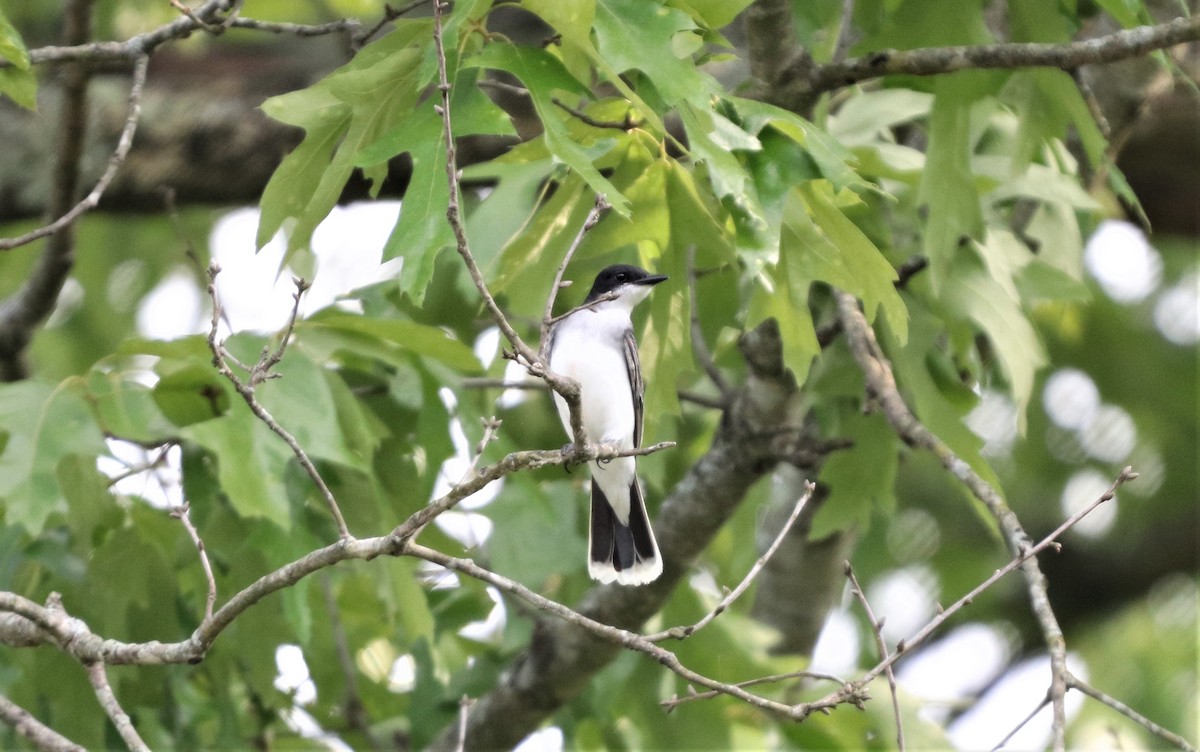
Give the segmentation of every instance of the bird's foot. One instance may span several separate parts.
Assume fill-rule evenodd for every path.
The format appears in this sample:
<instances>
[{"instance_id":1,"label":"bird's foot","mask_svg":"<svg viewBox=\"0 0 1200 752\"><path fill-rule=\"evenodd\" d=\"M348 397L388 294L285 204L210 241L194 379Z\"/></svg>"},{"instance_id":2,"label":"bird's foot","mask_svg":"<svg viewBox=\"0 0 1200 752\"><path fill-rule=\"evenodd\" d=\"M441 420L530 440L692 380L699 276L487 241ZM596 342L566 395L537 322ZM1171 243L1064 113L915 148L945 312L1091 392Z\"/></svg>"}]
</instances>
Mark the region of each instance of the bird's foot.
<instances>
[{"instance_id":1,"label":"bird's foot","mask_svg":"<svg viewBox=\"0 0 1200 752\"><path fill-rule=\"evenodd\" d=\"M574 443L567 443L559 450L566 459L563 465L564 469L569 474L573 465L583 464L582 462L574 458L576 451Z\"/></svg>"}]
</instances>

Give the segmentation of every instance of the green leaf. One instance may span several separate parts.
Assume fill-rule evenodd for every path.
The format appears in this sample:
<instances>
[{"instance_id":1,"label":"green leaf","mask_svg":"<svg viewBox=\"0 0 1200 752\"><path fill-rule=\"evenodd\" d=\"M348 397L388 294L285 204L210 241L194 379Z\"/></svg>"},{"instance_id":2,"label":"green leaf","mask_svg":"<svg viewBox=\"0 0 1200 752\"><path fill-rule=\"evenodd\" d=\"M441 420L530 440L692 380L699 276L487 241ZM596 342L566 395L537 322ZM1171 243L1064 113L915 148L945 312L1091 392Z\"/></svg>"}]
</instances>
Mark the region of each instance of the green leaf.
<instances>
[{"instance_id":1,"label":"green leaf","mask_svg":"<svg viewBox=\"0 0 1200 752\"><path fill-rule=\"evenodd\" d=\"M96 426L91 410L79 391L81 384L76 378L56 385L31 380L0 385L0 433L3 452L0 456L0 496L5 502L7 524L23 526L31 536L37 536L52 513L67 510L60 487L57 470L59 462L72 455L95 457L106 453L104 438Z\"/></svg>"},{"instance_id":2,"label":"green leaf","mask_svg":"<svg viewBox=\"0 0 1200 752\"><path fill-rule=\"evenodd\" d=\"M588 259L619 248L649 241L660 251L666 247L669 240L669 216L666 199L666 182L670 164L666 160L656 159L643 148L626 149L627 158L621 162L612 178L615 183L621 186L624 194L630 203L631 215L627 217L612 213L607 214L585 237L574 258L578 260ZM566 234L570 235L570 228L565 228Z\"/></svg>"},{"instance_id":3,"label":"green leaf","mask_svg":"<svg viewBox=\"0 0 1200 752\"><path fill-rule=\"evenodd\" d=\"M30 110L37 110L37 81L36 76L31 68L24 69L14 66L0 67L0 94L6 95L19 105Z\"/></svg>"},{"instance_id":4,"label":"green leaf","mask_svg":"<svg viewBox=\"0 0 1200 752\"><path fill-rule=\"evenodd\" d=\"M970 130L971 104L986 93L984 83L976 72L968 71L939 77L935 89L936 95L930 121L930 137L925 169L918 191L918 201L929 206L929 216L925 239L925 252L930 261L930 280L935 292L939 291L963 238L979 238L983 227L982 211L970 166L971 147Z\"/></svg>"},{"instance_id":5,"label":"green leaf","mask_svg":"<svg viewBox=\"0 0 1200 752\"><path fill-rule=\"evenodd\" d=\"M843 425L830 429L834 435L854 440L851 448L831 454L822 465L819 479L830 488L830 495L814 518L809 539L818 540L830 534L852 528L865 533L873 511L891 511L895 504L894 490L901 445L881 413L864 414L859 408L845 417Z\"/></svg>"},{"instance_id":6,"label":"green leaf","mask_svg":"<svg viewBox=\"0 0 1200 752\"><path fill-rule=\"evenodd\" d=\"M734 20L740 12L751 4L754 0L681 0L678 5L691 11L692 15L709 28L715 30L724 28Z\"/></svg>"},{"instance_id":7,"label":"green leaf","mask_svg":"<svg viewBox=\"0 0 1200 752\"><path fill-rule=\"evenodd\" d=\"M210 366L190 364L166 374L157 382L152 390L153 400L164 416L175 425L180 427L222 416L229 410L231 398L223 378Z\"/></svg>"},{"instance_id":8,"label":"green leaf","mask_svg":"<svg viewBox=\"0 0 1200 752\"><path fill-rule=\"evenodd\" d=\"M898 88L863 92L849 98L846 102L829 121L829 134L843 145L848 147L876 142L884 134L892 128L928 115L934 98L928 93Z\"/></svg>"},{"instance_id":9,"label":"green leaf","mask_svg":"<svg viewBox=\"0 0 1200 752\"><path fill-rule=\"evenodd\" d=\"M865 190L878 190L875 186L864 180L854 168L856 158L852 152L828 133L807 120L791 112L767 103L738 98L727 99L736 110L741 119L741 125L748 133L759 134L768 124L797 143L806 151L821 175L828 179L839 192L844 188L859 188Z\"/></svg>"},{"instance_id":10,"label":"green leaf","mask_svg":"<svg viewBox=\"0 0 1200 752\"><path fill-rule=\"evenodd\" d=\"M1033 393L1034 377L1037 370L1047 363L1047 357L1034 329L1017 300L976 260L963 257L948 281L943 300L954 312L961 312L977 324L991 342L1003 371L1007 377L1013 398L1017 406L1020 429L1024 431L1026 407Z\"/></svg>"},{"instance_id":11,"label":"green leaf","mask_svg":"<svg viewBox=\"0 0 1200 752\"><path fill-rule=\"evenodd\" d=\"M686 100L699 104L707 102L709 95L720 89L719 85L696 66L689 55L684 57L677 54L676 35L698 35L700 31L691 17L685 12L654 2L639 0L600 0L597 5L594 25L597 43L598 58L618 73L639 70L646 74L669 107Z\"/></svg>"},{"instance_id":12,"label":"green leaf","mask_svg":"<svg viewBox=\"0 0 1200 752\"><path fill-rule=\"evenodd\" d=\"M589 98L590 93L586 87L571 75L559 60L545 50L494 42L485 47L481 53L467 60L463 64L503 70L513 74L525 84L544 129L544 139L552 155L561 160L586 181L595 193L604 195L617 212L627 216L629 212L628 200L593 166L593 157L578 143L572 140L561 110L552 100L561 92Z\"/></svg>"},{"instance_id":13,"label":"green leaf","mask_svg":"<svg viewBox=\"0 0 1200 752\"><path fill-rule=\"evenodd\" d=\"M117 371L104 371L96 369L86 375L88 399L93 406L98 424L106 434L142 443L156 443L164 440L173 434L174 426L168 421L155 403L151 387L133 380L130 374Z\"/></svg>"},{"instance_id":14,"label":"green leaf","mask_svg":"<svg viewBox=\"0 0 1200 752\"><path fill-rule=\"evenodd\" d=\"M419 306L423 300L425 290L434 273L436 259L441 250L456 242L445 215L449 204L449 188L445 169L446 159L442 117L431 107L422 107L362 151L357 160L359 165L381 164L400 153L409 152L412 163L412 173L397 223L385 245L382 256L384 261L401 255L405 260L400 277L401 289L409 293ZM477 71L461 72L452 90L450 111L455 136L460 138L467 135L511 135L515 133L508 117L476 86Z\"/></svg>"},{"instance_id":15,"label":"green leaf","mask_svg":"<svg viewBox=\"0 0 1200 752\"><path fill-rule=\"evenodd\" d=\"M504 292L509 293L510 304L515 305L514 312L540 316L545 296L559 261L593 204L591 196L585 197L587 185L572 173L556 187L554 193L539 206L535 215L505 246L496 260L490 273L493 293ZM510 285L519 285L527 288L522 290L510 290ZM532 298L542 297L541 303Z\"/></svg>"},{"instance_id":16,"label":"green leaf","mask_svg":"<svg viewBox=\"0 0 1200 752\"><path fill-rule=\"evenodd\" d=\"M285 467L294 455L286 443L263 424L239 399L228 413L220 419L191 424L180 431L183 436L208 450L214 455L220 487L238 514L245 518L265 518L286 531L291 527L290 507L284 483Z\"/></svg>"},{"instance_id":17,"label":"green leaf","mask_svg":"<svg viewBox=\"0 0 1200 752\"><path fill-rule=\"evenodd\" d=\"M0 58L11 64L0 69L0 93L8 96L21 106L31 110L36 109L36 96L37 84L36 77L32 69L28 52L19 33L0 9Z\"/></svg>"},{"instance_id":18,"label":"green leaf","mask_svg":"<svg viewBox=\"0 0 1200 752\"><path fill-rule=\"evenodd\" d=\"M651 443L662 437L659 416L680 414L677 392L679 374L693 368L694 358L691 351L690 332L690 307L694 302L685 293L687 282L686 253L674 253L660 258L656 271L668 275L671 279L659 286L663 288L651 296L649 324L639 338L640 352L645 373L646 392L645 399L647 416L644 442Z\"/></svg>"},{"instance_id":19,"label":"green leaf","mask_svg":"<svg viewBox=\"0 0 1200 752\"><path fill-rule=\"evenodd\" d=\"M808 303L808 284L800 280L796 274L794 262L786 253L781 252L779 262L773 269L756 274L756 284L751 296L745 329L750 329L768 318L775 318L781 332L784 365L791 370L798 384L802 384L806 381L813 359L820 351Z\"/></svg>"},{"instance_id":20,"label":"green leaf","mask_svg":"<svg viewBox=\"0 0 1200 752\"><path fill-rule=\"evenodd\" d=\"M289 252L308 246L314 229L336 203L358 160L359 152L412 112L425 83L421 71L421 62L429 44L430 21L398 21L396 30L364 48L350 62L310 88L271 98L262 106L266 113L276 119L306 129L305 141L285 158L266 187L261 201L262 213L256 240L261 249L282 226L285 219L296 219L288 241ZM380 178L380 170L369 170L368 177Z\"/></svg>"},{"instance_id":21,"label":"green leaf","mask_svg":"<svg viewBox=\"0 0 1200 752\"><path fill-rule=\"evenodd\" d=\"M470 347L460 342L441 329L404 320L372 318L342 312L335 309L327 309L296 323L295 332L302 346L315 348L318 353L332 353L341 348L367 355L389 364L407 363L410 355L429 357L464 373L477 373L481 371L479 362Z\"/></svg>"},{"instance_id":22,"label":"green leaf","mask_svg":"<svg viewBox=\"0 0 1200 752\"><path fill-rule=\"evenodd\" d=\"M963 418L977 399L973 392L959 381L936 380L932 372L933 364L946 356L942 353L945 324L917 301L910 298L910 334L908 344L900 346L885 326L877 328L882 346L893 363L897 383L914 413L927 427L985 480L998 490L1002 488L995 473L980 452L984 442L964 424ZM990 528L995 529L995 521L981 504L963 488L964 496L971 500L978 515Z\"/></svg>"},{"instance_id":23,"label":"green leaf","mask_svg":"<svg viewBox=\"0 0 1200 752\"><path fill-rule=\"evenodd\" d=\"M907 312L904 302L895 288L896 272L878 249L836 205L828 185L817 180L801 185L797 194L809 211L807 215L794 202L785 213L785 228L781 250L794 253L801 262L802 276L809 280L822 279L859 298L862 302L868 321L873 322L880 310L893 331L902 343L907 340Z\"/></svg>"}]
</instances>

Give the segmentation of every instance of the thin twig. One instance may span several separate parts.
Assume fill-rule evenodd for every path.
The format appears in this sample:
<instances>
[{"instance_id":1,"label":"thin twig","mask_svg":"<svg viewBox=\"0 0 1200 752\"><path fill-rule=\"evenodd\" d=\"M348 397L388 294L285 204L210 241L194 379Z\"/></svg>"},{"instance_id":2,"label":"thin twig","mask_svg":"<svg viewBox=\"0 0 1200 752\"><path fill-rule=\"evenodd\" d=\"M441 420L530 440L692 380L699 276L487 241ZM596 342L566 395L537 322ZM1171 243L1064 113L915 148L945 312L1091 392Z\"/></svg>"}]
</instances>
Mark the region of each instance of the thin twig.
<instances>
[{"instance_id":1,"label":"thin twig","mask_svg":"<svg viewBox=\"0 0 1200 752\"><path fill-rule=\"evenodd\" d=\"M484 389L489 388L516 389L538 391L545 391L550 387L542 380L536 380L510 381L503 378L487 377L465 377L459 382L462 387L468 389Z\"/></svg>"},{"instance_id":2,"label":"thin twig","mask_svg":"<svg viewBox=\"0 0 1200 752\"><path fill-rule=\"evenodd\" d=\"M1114 498L1116 489L1121 485L1138 477L1131 467L1126 467L1106 492L1085 508L1072 515L1035 545L1025 547L1006 564L974 588L937 614L915 634L898 642L890 656L871 669L854 683L864 686L929 639L942 625L959 611L973 603L976 598L1005 576L1017 569L1046 549L1051 548L1058 550L1061 546L1056 539L1078 523L1100 505ZM811 704L815 706L830 707L837 704L833 695Z\"/></svg>"},{"instance_id":3,"label":"thin twig","mask_svg":"<svg viewBox=\"0 0 1200 752\"><path fill-rule=\"evenodd\" d=\"M731 591L708 613L696 623L688 626L679 626L645 636L647 641L658 642L669 638L678 639L685 639L706 626L722 613L747 590L757 576L774 555L799 517L802 510L811 499L816 487L812 481L805 481L803 494L798 498L791 513L771 544L752 566L739 584Z\"/></svg>"},{"instance_id":4,"label":"thin twig","mask_svg":"<svg viewBox=\"0 0 1200 752\"><path fill-rule=\"evenodd\" d=\"M881 661L886 661L890 655L882 631L884 623L882 619L877 619L849 561L845 561L844 566L844 571L851 584L853 594L862 606L867 617L874 636ZM896 739L899 751L904 752L906 747L904 737L902 717L898 696L896 681L890 664L885 670L891 696L896 727Z\"/></svg>"},{"instance_id":5,"label":"thin twig","mask_svg":"<svg viewBox=\"0 0 1200 752\"><path fill-rule=\"evenodd\" d=\"M1050 655L1052 676L1051 697L1054 711L1053 746L1056 751L1065 749L1065 678L1067 674L1065 638L1049 599L1047 581L1035 558L1019 556L1027 550L1030 539L1016 516L1000 494L911 412L899 391L889 362L880 347L855 298L838 290L835 294L840 320L853 356L866 379L868 392L875 397L893 430L910 445L927 449L935 455L946 470L966 485L996 519L1011 553L1022 559L1021 565L1032 610L1039 624Z\"/></svg>"},{"instance_id":6,"label":"thin twig","mask_svg":"<svg viewBox=\"0 0 1200 752\"><path fill-rule=\"evenodd\" d=\"M217 588L213 571L207 553L205 545L196 528L190 519L190 503L185 502L182 506L176 508L168 512L172 518L179 519L199 552L199 556L208 585L205 608L205 620L211 620L217 596Z\"/></svg>"},{"instance_id":7,"label":"thin twig","mask_svg":"<svg viewBox=\"0 0 1200 752\"><path fill-rule=\"evenodd\" d=\"M456 247L466 266L473 282L495 322L519 356L525 359L528 366L540 363L536 353L526 344L509 322L488 289L481 272L471 252L464 225L461 218L460 195L456 148L451 121L450 98L451 87L448 79L447 64L443 36L443 14L450 5L442 0L434 0L434 38L438 67L440 104L435 107L442 120L443 134L446 150L446 172L449 189L449 205L447 211L447 218L456 239Z\"/></svg>"},{"instance_id":8,"label":"thin twig","mask_svg":"<svg viewBox=\"0 0 1200 752\"><path fill-rule=\"evenodd\" d=\"M515 353L514 358L523 359L525 367L531 375L543 378L564 400L568 406L574 446L580 451L588 443L579 403L580 387L578 381L553 373L546 363L517 333L491 294L470 248L461 212L457 155L453 131L450 106L451 95L443 35L443 14L449 6L444 0L434 0L434 27L433 32L438 68L438 88L441 103L434 107L441 118L446 157L446 171L449 195L446 216L456 240L456 248L465 265L473 282L493 320L509 342Z\"/></svg>"},{"instance_id":9,"label":"thin twig","mask_svg":"<svg viewBox=\"0 0 1200 752\"><path fill-rule=\"evenodd\" d=\"M736 683L732 686L744 688L769 683L775 683L792 679L803 678L832 682L839 685L846 685L847 681L830 674L803 670L798 671L766 676ZM678 706L692 701L710 699L719 696L721 692L713 691L697 692L689 687L690 693L682 698L677 696L659 702L660 706L664 708L668 713Z\"/></svg>"},{"instance_id":10,"label":"thin twig","mask_svg":"<svg viewBox=\"0 0 1200 752\"><path fill-rule=\"evenodd\" d=\"M150 752L150 749L142 739L134 727L128 715L120 705L108 682L105 664L101 661L96 661L85 665L88 677L98 701L106 714L114 724L126 745L131 752Z\"/></svg>"},{"instance_id":11,"label":"thin twig","mask_svg":"<svg viewBox=\"0 0 1200 752\"><path fill-rule=\"evenodd\" d=\"M991 752L996 752L1001 749L1044 708L1050 703L1051 699L1048 691L1030 713L1029 713L996 744L991 750Z\"/></svg>"},{"instance_id":12,"label":"thin twig","mask_svg":"<svg viewBox=\"0 0 1200 752\"><path fill-rule=\"evenodd\" d=\"M585 124L596 128L629 131L640 126L643 122L634 120L631 110L627 110L625 117L622 121L607 121L595 119L584 112L565 103L557 97L552 97L551 102Z\"/></svg>"},{"instance_id":13,"label":"thin twig","mask_svg":"<svg viewBox=\"0 0 1200 752\"><path fill-rule=\"evenodd\" d=\"M225 27L222 23L216 22L210 22L198 17L193 9L178 0L169 0L169 4L183 15L192 21L196 26L204 31L214 35L218 35L224 32Z\"/></svg>"},{"instance_id":14,"label":"thin twig","mask_svg":"<svg viewBox=\"0 0 1200 752\"><path fill-rule=\"evenodd\" d=\"M42 752L86 752L84 747L76 744L49 727L43 724L27 711L0 694L0 720L12 727L15 732L27 740Z\"/></svg>"},{"instance_id":15,"label":"thin twig","mask_svg":"<svg viewBox=\"0 0 1200 752\"><path fill-rule=\"evenodd\" d=\"M697 292L697 274L695 266L695 257L696 249L694 244L688 246L686 261L691 313L690 320L692 347L695 357L721 394L723 399L728 399L728 395L732 392L732 387L716 364L712 354L705 341L699 315L699 298Z\"/></svg>"},{"instance_id":16,"label":"thin twig","mask_svg":"<svg viewBox=\"0 0 1200 752\"><path fill-rule=\"evenodd\" d=\"M346 540L352 538L335 497L318 470L293 435L281 426L259 402L255 394L256 386L266 379L276 376L269 369L280 360L296 319L301 295L307 284L302 280L296 280L297 288L294 306L278 349L272 353L266 347L258 363L248 368L249 380L244 382L229 366L230 355L224 346L217 338L221 309L215 286L215 280L221 268L214 262L209 268L209 281L207 289L213 308L211 323L207 341L213 356L213 364L221 374L230 381L256 417L287 443L318 490L335 521L341 539Z\"/></svg>"},{"instance_id":17,"label":"thin twig","mask_svg":"<svg viewBox=\"0 0 1200 752\"><path fill-rule=\"evenodd\" d=\"M141 114L141 98L148 68L149 55L142 55L136 58L125 123L116 147L110 158L106 169L89 194L70 210L51 223L19 236L0 239L0 251L13 249L58 232L78 219L83 214L96 206L124 161L131 147Z\"/></svg>"},{"instance_id":18,"label":"thin twig","mask_svg":"<svg viewBox=\"0 0 1200 752\"><path fill-rule=\"evenodd\" d=\"M728 405L726 400L720 397L714 397L701 394L691 390L679 389L676 394L680 400L692 403L707 408L719 410L724 410Z\"/></svg>"},{"instance_id":19,"label":"thin twig","mask_svg":"<svg viewBox=\"0 0 1200 752\"><path fill-rule=\"evenodd\" d=\"M458 741L457 748L458 752L464 752L466 747L467 727L467 722L469 713L469 709L473 702L469 696L465 694L460 698L459 704L458 727Z\"/></svg>"},{"instance_id":20,"label":"thin twig","mask_svg":"<svg viewBox=\"0 0 1200 752\"><path fill-rule=\"evenodd\" d=\"M842 0L842 5L838 35L832 57L832 63L840 63L844 61L853 42L853 19L855 7L855 0Z\"/></svg>"},{"instance_id":21,"label":"thin twig","mask_svg":"<svg viewBox=\"0 0 1200 752\"><path fill-rule=\"evenodd\" d=\"M646 654L685 680L731 696L785 717L799 718L791 706L750 693L738 686L717 681L686 668L674 653L646 639L637 633L598 622L568 607L539 595L519 583L481 567L469 559L453 557L410 541L405 547L406 553L482 581L519 598L541 610L587 630L596 636L615 645Z\"/></svg>"},{"instance_id":22,"label":"thin twig","mask_svg":"<svg viewBox=\"0 0 1200 752\"><path fill-rule=\"evenodd\" d=\"M572 258L588 232L595 226L606 211L611 208L603 194L597 194L594 204L566 252L557 270L547 298L540 329L538 358L544 362L548 362L551 329L555 320L553 310L559 290L564 286L563 277Z\"/></svg>"},{"instance_id":23,"label":"thin twig","mask_svg":"<svg viewBox=\"0 0 1200 752\"><path fill-rule=\"evenodd\" d=\"M1125 716L1155 736L1186 752L1196 752L1196 747L1181 736L1166 729L1147 718L1120 701L1095 688L1071 674L1067 681L1069 688L1077 690Z\"/></svg>"},{"instance_id":24,"label":"thin twig","mask_svg":"<svg viewBox=\"0 0 1200 752\"><path fill-rule=\"evenodd\" d=\"M389 4L385 4L383 15L377 23L358 34L353 41L353 48L358 49L366 44L388 23L416 8L429 2L429 0L414 0L399 8L394 8Z\"/></svg>"}]
</instances>

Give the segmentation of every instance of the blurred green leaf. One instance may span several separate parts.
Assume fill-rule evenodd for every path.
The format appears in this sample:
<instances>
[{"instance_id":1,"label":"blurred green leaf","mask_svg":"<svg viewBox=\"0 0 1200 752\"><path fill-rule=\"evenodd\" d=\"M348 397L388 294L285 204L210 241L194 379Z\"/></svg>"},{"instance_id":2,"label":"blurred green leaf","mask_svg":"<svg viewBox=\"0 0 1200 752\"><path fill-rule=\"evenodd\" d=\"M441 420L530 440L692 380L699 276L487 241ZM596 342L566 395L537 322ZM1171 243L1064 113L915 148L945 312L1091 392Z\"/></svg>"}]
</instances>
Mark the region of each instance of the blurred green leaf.
<instances>
[{"instance_id":1,"label":"blurred green leaf","mask_svg":"<svg viewBox=\"0 0 1200 752\"><path fill-rule=\"evenodd\" d=\"M97 427L87 403L80 394L78 381L71 379L58 385L30 380L0 385L0 433L5 434L4 450L0 457L0 496L5 502L7 523L24 527L32 535L38 535L50 516L67 508L58 480L58 465L68 456L75 455L95 457L106 453L103 437Z\"/></svg>"},{"instance_id":2,"label":"blurred green leaf","mask_svg":"<svg viewBox=\"0 0 1200 752\"><path fill-rule=\"evenodd\" d=\"M470 348L458 341L441 329L404 320L372 318L346 313L329 308L296 323L295 331L300 342L305 346L315 348L317 352L328 354L341 349L346 349L376 358L383 362L391 364L406 362L410 354L432 358L461 372L476 373L480 370L479 362Z\"/></svg>"},{"instance_id":3,"label":"blurred green leaf","mask_svg":"<svg viewBox=\"0 0 1200 752\"><path fill-rule=\"evenodd\" d=\"M229 410L231 398L223 379L211 365L190 364L173 371L160 378L151 391L154 402L169 421L180 427L219 417Z\"/></svg>"},{"instance_id":4,"label":"blurred green leaf","mask_svg":"<svg viewBox=\"0 0 1200 752\"><path fill-rule=\"evenodd\" d=\"M0 9L0 58L11 64L0 69L0 94L8 95L14 102L30 110L36 109L37 80L31 66L28 52L19 32L15 29Z\"/></svg>"},{"instance_id":5,"label":"blurred green leaf","mask_svg":"<svg viewBox=\"0 0 1200 752\"><path fill-rule=\"evenodd\" d=\"M550 152L565 163L589 185L595 193L605 195L614 210L623 215L629 214L628 201L593 165L594 155L589 154L582 145L571 139L561 110L553 101L562 94L571 94L582 97L590 95L587 88L570 74L560 61L545 50L497 43L487 45L480 54L464 61L463 66L476 66L507 71L520 79L530 93L535 109L544 129L544 139Z\"/></svg>"}]
</instances>

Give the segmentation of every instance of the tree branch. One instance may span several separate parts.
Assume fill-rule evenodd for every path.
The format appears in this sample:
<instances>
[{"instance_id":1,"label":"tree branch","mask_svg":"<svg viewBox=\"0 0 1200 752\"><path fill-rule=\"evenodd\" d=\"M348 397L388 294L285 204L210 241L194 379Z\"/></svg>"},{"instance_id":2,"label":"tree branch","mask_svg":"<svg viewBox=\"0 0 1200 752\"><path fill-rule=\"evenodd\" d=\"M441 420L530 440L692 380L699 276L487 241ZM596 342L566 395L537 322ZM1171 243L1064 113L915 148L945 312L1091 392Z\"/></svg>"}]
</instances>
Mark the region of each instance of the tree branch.
<instances>
[{"instance_id":1,"label":"tree branch","mask_svg":"<svg viewBox=\"0 0 1200 752\"><path fill-rule=\"evenodd\" d=\"M144 742L133 726L130 718L120 705L108 682L105 664L101 662L94 662L85 665L89 680L98 700L105 713L114 724L129 750L133 752L150 752L150 748Z\"/></svg>"},{"instance_id":2,"label":"tree branch","mask_svg":"<svg viewBox=\"0 0 1200 752\"><path fill-rule=\"evenodd\" d=\"M899 392L890 366L854 297L839 290L836 294L838 314L852 354L865 376L868 390L877 400L888 422L907 444L931 451L948 471L966 485L996 518L1011 554L1020 556L1028 549L1029 539L1016 516L999 493L913 415ZM1054 710L1054 749L1064 749L1066 680L1067 672L1065 639L1049 600L1046 580L1035 558L1027 557L1021 564L1032 609L1041 627L1051 658L1052 674L1051 697Z\"/></svg>"},{"instance_id":3,"label":"tree branch","mask_svg":"<svg viewBox=\"0 0 1200 752\"><path fill-rule=\"evenodd\" d=\"M850 563L847 560L844 564L845 575L850 581L852 593L862 606L868 620L875 639L880 661L888 661L889 653L882 631L883 619L877 619L856 576ZM888 682L896 725L896 739L898 752L904 752L906 747L900 706L898 698L896 682L892 668L889 664L884 670Z\"/></svg>"},{"instance_id":4,"label":"tree branch","mask_svg":"<svg viewBox=\"0 0 1200 752\"><path fill-rule=\"evenodd\" d=\"M213 307L211 323L207 343L213 355L213 364L222 375L230 381L256 417L287 443L305 471L316 487L332 516L342 539L352 538L336 499L321 475L295 437L278 423L256 398L255 389L263 381L279 376L270 370L281 361L297 317L301 298L308 285L303 279L294 279L297 289L293 296L294 302L293 308L276 350L272 352L266 346L256 365L248 367L237 365L250 372L245 382L233 372L227 361L237 362L217 339L218 328L222 311L215 287L215 280L221 268L214 262L209 268L209 281L207 289Z\"/></svg>"},{"instance_id":5,"label":"tree branch","mask_svg":"<svg viewBox=\"0 0 1200 752\"><path fill-rule=\"evenodd\" d=\"M25 738L42 752L85 752L85 748L76 744L52 729L44 725L28 712L0 694L0 720L12 727L16 733Z\"/></svg>"},{"instance_id":6,"label":"tree branch","mask_svg":"<svg viewBox=\"0 0 1200 752\"><path fill-rule=\"evenodd\" d=\"M1105 705L1128 718L1155 736L1185 752L1196 752L1196 748L1181 736L1170 731L1155 723L1120 701L1102 692L1071 674L1067 680L1068 688L1077 690Z\"/></svg>"},{"instance_id":7,"label":"tree branch","mask_svg":"<svg viewBox=\"0 0 1200 752\"><path fill-rule=\"evenodd\" d=\"M1200 14L1152 26L1144 26L1119 31L1105 36L1063 44L1049 43L1015 43L918 49L905 51L881 50L857 58L815 66L809 75L809 88L817 93L888 75L900 74L926 76L971 69L1005 69L1048 67L1070 70L1084 65L1110 63L1144 55L1149 52L1200 39Z\"/></svg>"},{"instance_id":8,"label":"tree branch","mask_svg":"<svg viewBox=\"0 0 1200 752\"><path fill-rule=\"evenodd\" d=\"M810 501L816 488L815 484L808 480L805 484L805 492L797 500L790 515L769 547L752 566L738 586L728 593L712 610L696 623L686 626L681 626L645 636L648 641L657 642L670 638L685 639L706 626L726 610L738 598L745 592L774 555L799 517L801 512Z\"/></svg>"},{"instance_id":9,"label":"tree branch","mask_svg":"<svg viewBox=\"0 0 1200 752\"><path fill-rule=\"evenodd\" d=\"M0 303L0 380L13 381L26 377L23 355L36 327L49 316L73 264L74 234L69 228L71 220L60 219L39 230L16 239L0 239L0 251L50 235L55 235L46 245L35 267L17 292ZM78 190L79 170L88 124L88 101L89 71L83 65L68 65L64 73L65 82L50 195L47 210L48 216L69 215ZM70 43L86 42L91 32L91 0L72 0L66 6L64 38ZM137 103L131 96L131 108Z\"/></svg>"}]
</instances>

